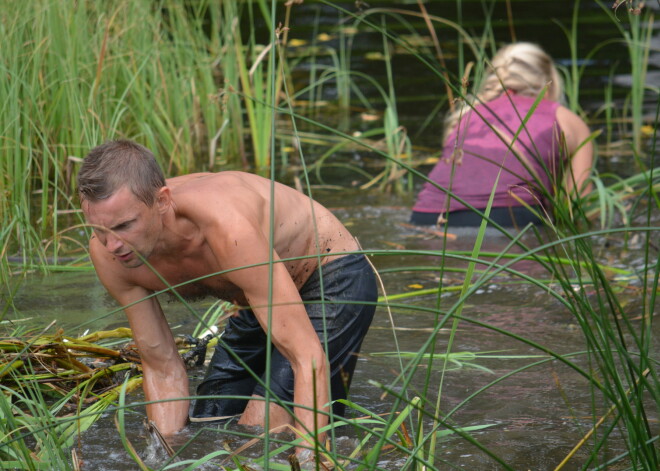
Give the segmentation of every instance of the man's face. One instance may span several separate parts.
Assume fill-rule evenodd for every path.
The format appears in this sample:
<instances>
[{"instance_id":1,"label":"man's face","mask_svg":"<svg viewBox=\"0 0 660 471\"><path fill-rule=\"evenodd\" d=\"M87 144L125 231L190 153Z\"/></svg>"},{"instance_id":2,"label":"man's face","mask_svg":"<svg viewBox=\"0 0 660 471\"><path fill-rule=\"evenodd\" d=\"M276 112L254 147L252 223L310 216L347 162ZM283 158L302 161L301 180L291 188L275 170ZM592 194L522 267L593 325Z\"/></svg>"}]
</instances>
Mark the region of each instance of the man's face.
<instances>
[{"instance_id":1,"label":"man's face","mask_svg":"<svg viewBox=\"0 0 660 471\"><path fill-rule=\"evenodd\" d=\"M144 262L153 253L161 226L161 215L158 210L158 204L149 207L138 199L127 186L123 186L107 199L92 202L84 200L82 204L82 209L88 223L93 226L94 234L101 243L124 267L133 268L141 266Z\"/></svg>"}]
</instances>

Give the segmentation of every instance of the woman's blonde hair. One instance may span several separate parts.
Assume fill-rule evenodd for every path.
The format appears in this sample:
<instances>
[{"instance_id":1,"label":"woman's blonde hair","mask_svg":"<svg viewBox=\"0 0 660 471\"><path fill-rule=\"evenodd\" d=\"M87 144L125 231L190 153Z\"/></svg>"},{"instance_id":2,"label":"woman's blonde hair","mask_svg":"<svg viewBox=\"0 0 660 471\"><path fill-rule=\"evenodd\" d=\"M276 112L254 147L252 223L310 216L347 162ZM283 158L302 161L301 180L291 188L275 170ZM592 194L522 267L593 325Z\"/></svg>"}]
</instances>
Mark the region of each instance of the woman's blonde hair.
<instances>
[{"instance_id":1,"label":"woman's blonde hair","mask_svg":"<svg viewBox=\"0 0 660 471\"><path fill-rule=\"evenodd\" d=\"M449 136L464 113L471 107L470 103L476 104L489 102L497 98L506 90L514 92L519 95L537 97L547 85L545 98L558 102L563 102L563 83L551 57L541 48L535 44L527 42L516 42L500 48L486 68L486 73L479 87L475 97L466 97L467 101L462 103L454 112L448 114L445 120L445 139Z\"/></svg>"}]
</instances>

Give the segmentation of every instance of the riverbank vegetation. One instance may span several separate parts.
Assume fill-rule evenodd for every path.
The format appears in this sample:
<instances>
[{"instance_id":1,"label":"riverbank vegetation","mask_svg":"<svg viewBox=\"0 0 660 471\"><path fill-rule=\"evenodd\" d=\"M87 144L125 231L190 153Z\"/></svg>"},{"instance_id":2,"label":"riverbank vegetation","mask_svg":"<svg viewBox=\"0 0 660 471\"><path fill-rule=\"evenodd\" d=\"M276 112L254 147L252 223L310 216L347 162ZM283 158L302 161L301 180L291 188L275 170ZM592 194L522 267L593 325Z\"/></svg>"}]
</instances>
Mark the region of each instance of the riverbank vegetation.
<instances>
[{"instance_id":1,"label":"riverbank vegetation","mask_svg":"<svg viewBox=\"0 0 660 471\"><path fill-rule=\"evenodd\" d=\"M509 37L494 37L493 10L511 2L484 1L484 29L468 31L461 22L462 0L450 1L458 14L451 19L430 14L422 2L406 10L394 4L378 8L341 6L320 0L311 34L301 38L293 25L298 5L255 1L70 2L62 0L33 0L8 3L0 12L1 65L0 264L3 302L0 314L0 466L4 469L83 469L84 451L76 447L78 437L105 413L114 416L126 452L140 469L193 469L214 465L223 469L297 469L298 459L283 460L299 441L287 438L253 435L238 450L214 449L195 459L184 458L197 435L163 462L148 463L125 434L125 414L144 405L130 402L130 391L140 385L139 361L123 348L130 331L97 332L78 338L50 327L38 332L19 328L12 312L12 296L28 271L90 270L85 241L88 234L75 197L75 173L86 151L107 139L133 138L153 150L168 176L195 171L246 170L289 182L309 194L314 188L408 194L425 175L424 166L438 157L439 146L429 149L423 133L431 133L445 111L467 94L498 42L516 40L514 17L508 16ZM446 469L454 464L438 453L448 436L460 437L502 469L515 469L504 457L480 443L477 433L492 424L463 424L456 418L472 399L533 368L559 363L579 375L592 398L588 418L570 418L585 432L555 469L658 469L660 387L654 325L660 261L657 243L660 178L656 168L660 89L647 78L655 13L636 1L594 2L589 19L580 14L585 0L574 1L571 23L558 25L572 55L560 66L566 85L567 105L593 125L599 169L593 174L594 192L575 203L559 191L551 196L553 213L543 234L530 227L508 236L506 247L500 254L484 250L488 212L471 250L463 252L447 248L448 235L436 233L439 248L432 250L365 250L378 266L379 257L423 258L434 263L381 270L382 282L405 273L435 273L438 286L399 293L382 289L379 311L413 313L431 317L434 325L414 352L397 348L397 328L392 327L394 349L373 354L391 358L399 372L393 382L373 384L393 401L387 414L376 413L349 401L350 419L336 419L329 428L330 442L316 444L314 469ZM468 302L503 276L541 291L570 315L584 336L584 350L566 353L470 315ZM485 369L484 357L506 362L507 353L456 351L459 328L478 327L508 338L533 352L516 358L515 366L449 408L443 401L445 378L453 368ZM444 91L414 132L405 126L405 98L398 86L397 58L405 56ZM598 108L582 109L586 71L614 48L626 50L626 62L608 64ZM613 36L587 51L579 50L581 26L597 17L611 26ZM638 256L633 265L608 264L601 248L606 243L622 250L634 247ZM373 50L359 53L382 64L379 77L364 69L355 54L360 42L368 42ZM217 308L200 318L195 337L215 326L224 312ZM358 438L351 450L341 450L335 440L343 424ZM518 268L522 260L542 267L532 275ZM615 87L612 76L628 75L629 88ZM264 443L260 456L249 455L250 445ZM328 29L320 16L334 16L337 22ZM222 428L212 432L240 435L245 432ZM416 394L406 392L414 382Z\"/></svg>"}]
</instances>

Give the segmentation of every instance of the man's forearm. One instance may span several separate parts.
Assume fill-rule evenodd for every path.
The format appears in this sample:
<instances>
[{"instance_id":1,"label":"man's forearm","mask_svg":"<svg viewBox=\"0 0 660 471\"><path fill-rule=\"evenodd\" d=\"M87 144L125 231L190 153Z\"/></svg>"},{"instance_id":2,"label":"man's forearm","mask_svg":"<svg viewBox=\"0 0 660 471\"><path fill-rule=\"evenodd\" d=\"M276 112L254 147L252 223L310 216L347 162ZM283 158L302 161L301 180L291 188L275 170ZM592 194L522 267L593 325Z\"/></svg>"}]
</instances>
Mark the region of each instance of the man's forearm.
<instances>
[{"instance_id":1,"label":"man's forearm","mask_svg":"<svg viewBox=\"0 0 660 471\"><path fill-rule=\"evenodd\" d=\"M188 423L189 399L175 400L189 396L188 379L185 369L182 364L183 372L177 367L172 374L162 375L145 369L143 386L146 400L152 402L146 406L148 419L155 423L161 433L166 436L175 434L183 428Z\"/></svg>"},{"instance_id":2,"label":"man's forearm","mask_svg":"<svg viewBox=\"0 0 660 471\"><path fill-rule=\"evenodd\" d=\"M313 374L301 372L302 374L295 375L294 386L294 403L301 406L294 409L298 427L303 433L309 434L312 439L309 444L313 446L313 441L316 440L323 442L325 434L318 431L324 428L328 423L329 400L327 374L324 362L320 368L313 367Z\"/></svg>"}]
</instances>

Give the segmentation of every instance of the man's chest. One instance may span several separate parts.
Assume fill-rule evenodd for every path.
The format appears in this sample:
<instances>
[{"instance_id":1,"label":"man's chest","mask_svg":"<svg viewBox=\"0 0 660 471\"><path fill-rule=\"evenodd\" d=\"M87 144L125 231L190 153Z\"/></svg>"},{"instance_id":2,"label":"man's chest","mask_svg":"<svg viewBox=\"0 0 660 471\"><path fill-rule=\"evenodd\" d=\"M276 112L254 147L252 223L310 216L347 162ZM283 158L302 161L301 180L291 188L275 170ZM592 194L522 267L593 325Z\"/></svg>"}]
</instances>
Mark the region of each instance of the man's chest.
<instances>
[{"instance_id":1,"label":"man's chest","mask_svg":"<svg viewBox=\"0 0 660 471\"><path fill-rule=\"evenodd\" d=\"M195 299L207 296L211 296L228 301L242 303L243 299L242 291L239 287L232 283L224 276L221 268L215 261L202 258L192 258L188 257L175 260L162 260L150 266L142 266L141 283L145 288L155 291L169 290L172 295L178 294L185 299Z\"/></svg>"}]
</instances>

